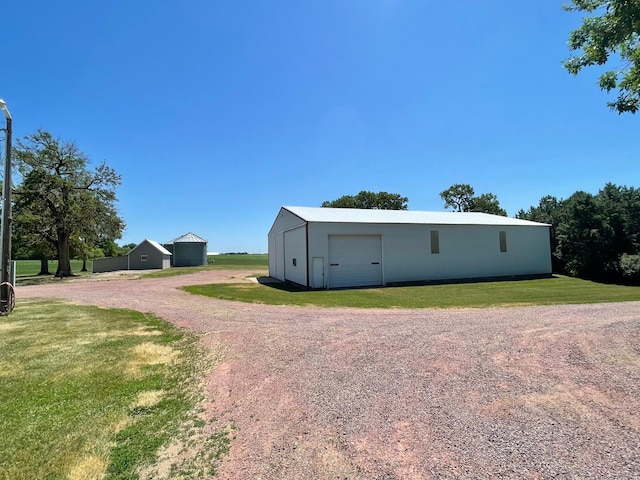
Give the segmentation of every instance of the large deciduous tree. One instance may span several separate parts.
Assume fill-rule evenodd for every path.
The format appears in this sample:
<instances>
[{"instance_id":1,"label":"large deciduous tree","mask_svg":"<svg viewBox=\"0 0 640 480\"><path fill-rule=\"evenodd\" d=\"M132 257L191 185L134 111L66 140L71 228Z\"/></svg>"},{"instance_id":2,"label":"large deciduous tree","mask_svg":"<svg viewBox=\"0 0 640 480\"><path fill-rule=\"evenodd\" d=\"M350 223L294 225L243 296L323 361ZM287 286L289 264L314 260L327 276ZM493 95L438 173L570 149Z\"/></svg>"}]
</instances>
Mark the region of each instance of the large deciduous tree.
<instances>
[{"instance_id":1,"label":"large deciduous tree","mask_svg":"<svg viewBox=\"0 0 640 480\"><path fill-rule=\"evenodd\" d=\"M408 210L408 198L395 193L380 192L376 193L368 191L362 191L354 196L344 196L332 201L326 201L321 204L321 207L336 208L380 209L381 210Z\"/></svg>"},{"instance_id":2,"label":"large deciduous tree","mask_svg":"<svg viewBox=\"0 0 640 480\"><path fill-rule=\"evenodd\" d=\"M486 213L503 216L507 216L507 212L500 206L499 201L496 195L491 193L485 193L475 197L475 192L472 186L468 184L455 184L440 193L441 198L445 201L445 209L450 208L458 212L477 212Z\"/></svg>"},{"instance_id":3,"label":"large deciduous tree","mask_svg":"<svg viewBox=\"0 0 640 480\"><path fill-rule=\"evenodd\" d=\"M575 76L585 67L614 63L613 68L603 73L599 79L599 86L608 92L618 90L618 96L616 100L607 104L620 114L625 112L636 113L640 107L640 0L573 0L564 7L566 10L584 12L588 14L582 21L581 26L570 33L569 49L579 52L563 62L565 68Z\"/></svg>"},{"instance_id":4,"label":"large deciduous tree","mask_svg":"<svg viewBox=\"0 0 640 480\"><path fill-rule=\"evenodd\" d=\"M20 226L25 233L44 241L48 239L54 242L58 259L57 277L73 276L70 262L71 241L76 238L94 244L106 238L119 238L125 223L118 217L115 207L116 198L115 189L120 183L120 176L104 162L91 171L88 166L91 160L72 142L62 141L46 131L39 131L18 141L15 150L15 159L22 181L17 187L15 194L17 211L27 214L31 221ZM16 215L16 223L20 222L21 215ZM39 232L47 232L45 237Z\"/></svg>"}]
</instances>

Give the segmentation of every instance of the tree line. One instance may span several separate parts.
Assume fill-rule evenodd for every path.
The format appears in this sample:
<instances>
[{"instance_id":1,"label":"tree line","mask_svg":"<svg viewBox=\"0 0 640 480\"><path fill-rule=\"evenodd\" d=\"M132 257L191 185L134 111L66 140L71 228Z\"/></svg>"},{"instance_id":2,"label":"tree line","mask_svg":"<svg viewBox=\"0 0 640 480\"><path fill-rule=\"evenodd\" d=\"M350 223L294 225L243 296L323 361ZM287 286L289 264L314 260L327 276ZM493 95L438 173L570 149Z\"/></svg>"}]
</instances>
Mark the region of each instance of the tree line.
<instances>
[{"instance_id":1,"label":"tree line","mask_svg":"<svg viewBox=\"0 0 640 480\"><path fill-rule=\"evenodd\" d=\"M582 278L605 281L636 283L640 282L640 189L607 183L596 195L579 190L566 199L558 199L553 196L544 196L537 206L532 206L527 210L521 210L515 215L518 218L551 224L551 243L553 266L554 271Z\"/></svg>"},{"instance_id":2,"label":"tree line","mask_svg":"<svg viewBox=\"0 0 640 480\"><path fill-rule=\"evenodd\" d=\"M473 187L468 184L456 184L439 194L445 203L445 208L451 208L460 212L480 212L506 216L507 212L501 208L497 196L491 193L482 194L476 197ZM346 195L331 201L324 201L320 207L333 208L377 209L390 210L408 210L408 198L397 193L362 191L355 195Z\"/></svg>"}]
</instances>

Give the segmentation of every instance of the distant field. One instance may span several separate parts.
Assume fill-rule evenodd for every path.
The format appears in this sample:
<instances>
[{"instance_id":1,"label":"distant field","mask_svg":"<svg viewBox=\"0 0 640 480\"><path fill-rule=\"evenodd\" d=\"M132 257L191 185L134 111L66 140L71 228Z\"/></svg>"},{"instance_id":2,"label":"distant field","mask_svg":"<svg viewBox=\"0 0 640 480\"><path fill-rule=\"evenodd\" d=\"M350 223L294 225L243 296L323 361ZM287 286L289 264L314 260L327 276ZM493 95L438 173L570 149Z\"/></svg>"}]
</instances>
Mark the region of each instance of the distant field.
<instances>
[{"instance_id":1,"label":"distant field","mask_svg":"<svg viewBox=\"0 0 640 480\"><path fill-rule=\"evenodd\" d=\"M256 270L262 271L268 268L268 254L223 254L207 257L210 263L205 266L183 267L173 267L169 269L159 270L143 275L143 278L154 278L174 276L199 272L199 271L227 269Z\"/></svg>"},{"instance_id":2,"label":"distant field","mask_svg":"<svg viewBox=\"0 0 640 480\"><path fill-rule=\"evenodd\" d=\"M18 260L16 263L16 277L29 277L38 275L40 271L40 260ZM80 273L82 266L82 260L72 260L71 263L72 271L76 274ZM51 274L54 275L57 268L57 260L50 260L48 263ZM87 260L87 268L90 272L92 268L92 262Z\"/></svg>"},{"instance_id":3,"label":"distant field","mask_svg":"<svg viewBox=\"0 0 640 480\"><path fill-rule=\"evenodd\" d=\"M224 255L208 256L209 262L213 261L215 266L234 267L244 268L247 267L253 268L257 266L268 267L268 254L222 254Z\"/></svg>"}]
</instances>

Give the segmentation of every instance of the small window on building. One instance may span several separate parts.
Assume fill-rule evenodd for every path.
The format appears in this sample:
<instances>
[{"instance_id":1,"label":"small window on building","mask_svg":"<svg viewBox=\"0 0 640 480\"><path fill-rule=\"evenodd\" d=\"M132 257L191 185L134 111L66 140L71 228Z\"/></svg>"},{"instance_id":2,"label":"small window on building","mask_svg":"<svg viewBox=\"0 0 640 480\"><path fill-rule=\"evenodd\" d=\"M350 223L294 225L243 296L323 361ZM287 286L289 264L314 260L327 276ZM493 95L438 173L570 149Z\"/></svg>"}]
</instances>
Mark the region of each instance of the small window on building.
<instances>
[{"instance_id":1,"label":"small window on building","mask_svg":"<svg viewBox=\"0 0 640 480\"><path fill-rule=\"evenodd\" d=\"M499 234L500 252L502 253L507 252L507 242L506 231L500 231Z\"/></svg>"},{"instance_id":2,"label":"small window on building","mask_svg":"<svg viewBox=\"0 0 640 480\"><path fill-rule=\"evenodd\" d=\"M431 230L430 235L431 253L434 254L439 254L439 231L432 231Z\"/></svg>"},{"instance_id":3,"label":"small window on building","mask_svg":"<svg viewBox=\"0 0 640 480\"><path fill-rule=\"evenodd\" d=\"M140 257L140 261L146 262L147 260L148 262L148 255L141 255Z\"/></svg>"},{"instance_id":4,"label":"small window on building","mask_svg":"<svg viewBox=\"0 0 640 480\"><path fill-rule=\"evenodd\" d=\"M292 263L294 267L297 266L297 259L295 258L293 258Z\"/></svg>"}]
</instances>

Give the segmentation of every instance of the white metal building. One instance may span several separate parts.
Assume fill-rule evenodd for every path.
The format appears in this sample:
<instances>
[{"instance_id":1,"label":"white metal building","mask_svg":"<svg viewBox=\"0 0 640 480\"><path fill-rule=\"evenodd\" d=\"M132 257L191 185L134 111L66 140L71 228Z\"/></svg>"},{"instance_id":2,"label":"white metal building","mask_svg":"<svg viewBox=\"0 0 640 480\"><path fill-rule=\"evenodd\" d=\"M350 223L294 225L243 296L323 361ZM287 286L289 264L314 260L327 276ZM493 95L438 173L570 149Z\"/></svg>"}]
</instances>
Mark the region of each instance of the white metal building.
<instances>
[{"instance_id":1,"label":"white metal building","mask_svg":"<svg viewBox=\"0 0 640 480\"><path fill-rule=\"evenodd\" d=\"M300 207L282 207L268 235L269 267L270 276L283 281L288 281L310 288L332 288L386 285L392 283L510 277L551 276L551 261L549 225L535 222L481 213L440 212Z\"/></svg>"}]
</instances>

